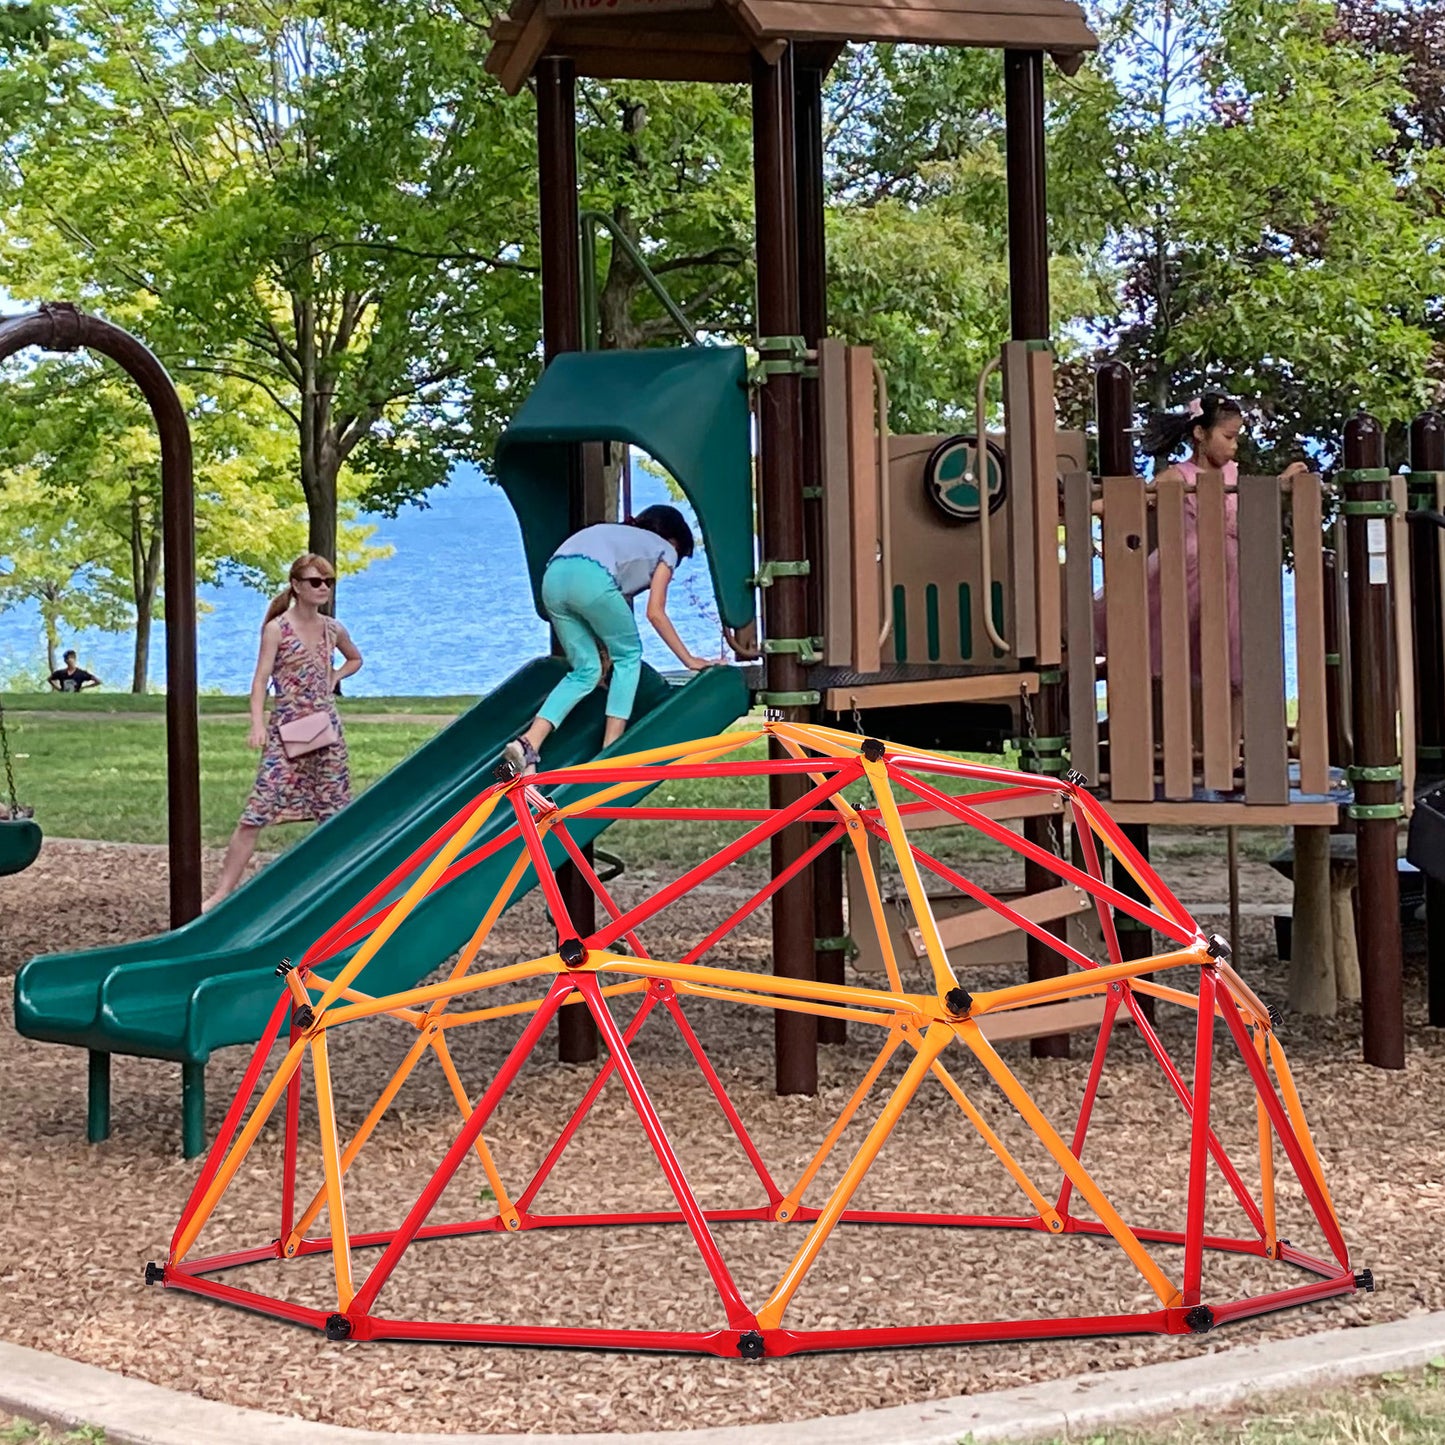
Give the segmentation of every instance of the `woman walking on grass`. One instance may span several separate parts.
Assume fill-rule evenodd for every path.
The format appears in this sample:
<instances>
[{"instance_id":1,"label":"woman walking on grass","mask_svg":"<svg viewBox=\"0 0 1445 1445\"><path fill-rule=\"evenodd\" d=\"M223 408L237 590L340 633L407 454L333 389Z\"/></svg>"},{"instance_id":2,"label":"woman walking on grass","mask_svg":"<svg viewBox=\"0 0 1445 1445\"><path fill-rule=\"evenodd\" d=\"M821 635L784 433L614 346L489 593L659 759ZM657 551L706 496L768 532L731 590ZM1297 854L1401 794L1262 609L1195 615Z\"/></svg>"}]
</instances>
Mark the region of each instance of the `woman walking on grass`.
<instances>
[{"instance_id":1,"label":"woman walking on grass","mask_svg":"<svg viewBox=\"0 0 1445 1445\"><path fill-rule=\"evenodd\" d=\"M306 552L291 565L287 589L270 603L263 623L258 659L250 691L250 746L263 750L255 784L229 843L218 882L204 909L209 910L236 887L256 847L261 828L273 824L327 819L351 801L348 755L334 696L336 684L360 670L362 657L343 625L319 611L331 598L335 572L324 557ZM274 688L276 701L268 723L264 707L268 683ZM338 670L331 666L338 650L345 661Z\"/></svg>"}]
</instances>

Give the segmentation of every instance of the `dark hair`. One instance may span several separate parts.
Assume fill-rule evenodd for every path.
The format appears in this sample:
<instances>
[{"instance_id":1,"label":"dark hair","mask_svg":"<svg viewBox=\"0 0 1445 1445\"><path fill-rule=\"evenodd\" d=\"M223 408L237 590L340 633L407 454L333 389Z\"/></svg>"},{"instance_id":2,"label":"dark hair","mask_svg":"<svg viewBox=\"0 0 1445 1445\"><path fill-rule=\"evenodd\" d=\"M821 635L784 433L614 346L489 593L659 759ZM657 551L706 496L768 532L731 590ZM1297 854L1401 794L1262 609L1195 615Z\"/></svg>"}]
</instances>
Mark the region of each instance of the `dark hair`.
<instances>
[{"instance_id":1,"label":"dark hair","mask_svg":"<svg viewBox=\"0 0 1445 1445\"><path fill-rule=\"evenodd\" d=\"M679 510L667 504L656 504L646 508L631 520L631 524L654 533L673 545L680 561L692 556L694 549L694 536L686 520Z\"/></svg>"},{"instance_id":2,"label":"dark hair","mask_svg":"<svg viewBox=\"0 0 1445 1445\"><path fill-rule=\"evenodd\" d=\"M73 650L67 650L63 655L63 660L65 660L77 657L77 653Z\"/></svg>"},{"instance_id":3,"label":"dark hair","mask_svg":"<svg viewBox=\"0 0 1445 1445\"><path fill-rule=\"evenodd\" d=\"M1208 392L1199 397L1199 411L1187 410L1180 412L1156 411L1151 414L1141 439L1142 449L1150 456L1173 456L1187 440L1192 442L1195 427L1209 431L1231 416L1243 417L1242 407L1235 401L1222 393Z\"/></svg>"}]
</instances>

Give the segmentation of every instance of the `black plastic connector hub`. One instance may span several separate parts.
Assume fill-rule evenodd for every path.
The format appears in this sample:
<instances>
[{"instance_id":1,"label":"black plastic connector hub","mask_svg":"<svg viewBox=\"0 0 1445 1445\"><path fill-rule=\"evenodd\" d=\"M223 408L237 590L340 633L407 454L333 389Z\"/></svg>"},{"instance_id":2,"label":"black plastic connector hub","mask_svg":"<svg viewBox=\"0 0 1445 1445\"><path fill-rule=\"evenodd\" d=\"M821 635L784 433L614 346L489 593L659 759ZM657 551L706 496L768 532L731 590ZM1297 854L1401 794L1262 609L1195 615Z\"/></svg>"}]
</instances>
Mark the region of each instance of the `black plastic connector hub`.
<instances>
[{"instance_id":1,"label":"black plastic connector hub","mask_svg":"<svg viewBox=\"0 0 1445 1445\"><path fill-rule=\"evenodd\" d=\"M1185 1323L1192 1333L1201 1334L1209 1332L1214 1327L1214 1318L1213 1311L1206 1305L1197 1305L1189 1310L1185 1317Z\"/></svg>"},{"instance_id":2,"label":"black plastic connector hub","mask_svg":"<svg viewBox=\"0 0 1445 1445\"><path fill-rule=\"evenodd\" d=\"M301 1005L293 1010L293 1023L296 1028L304 1032L310 1030L316 1022L316 1016L314 1010L308 1005Z\"/></svg>"},{"instance_id":3,"label":"black plastic connector hub","mask_svg":"<svg viewBox=\"0 0 1445 1445\"><path fill-rule=\"evenodd\" d=\"M761 1333L754 1331L749 1331L739 1335L738 1346L739 1355L745 1359L754 1360L762 1358L765 1353L765 1342Z\"/></svg>"},{"instance_id":4,"label":"black plastic connector hub","mask_svg":"<svg viewBox=\"0 0 1445 1445\"><path fill-rule=\"evenodd\" d=\"M1271 1031L1278 1032L1282 1026L1284 1019L1283 1011L1275 1005L1268 1005L1268 1018Z\"/></svg>"},{"instance_id":5,"label":"black plastic connector hub","mask_svg":"<svg viewBox=\"0 0 1445 1445\"><path fill-rule=\"evenodd\" d=\"M970 992L961 986L949 990L944 999L945 1005L953 1016L960 1018L966 1017L970 1011L974 1000Z\"/></svg>"},{"instance_id":6,"label":"black plastic connector hub","mask_svg":"<svg viewBox=\"0 0 1445 1445\"><path fill-rule=\"evenodd\" d=\"M1361 1291L1373 1293L1376 1289L1372 1271L1368 1268L1357 1272L1354 1277L1356 1289Z\"/></svg>"},{"instance_id":7,"label":"black plastic connector hub","mask_svg":"<svg viewBox=\"0 0 1445 1445\"><path fill-rule=\"evenodd\" d=\"M517 773L511 763L504 760L494 767L493 774L496 781L500 783L509 783Z\"/></svg>"},{"instance_id":8,"label":"black plastic connector hub","mask_svg":"<svg viewBox=\"0 0 1445 1445\"><path fill-rule=\"evenodd\" d=\"M564 964L569 968L576 968L584 964L588 956L586 948L578 938L573 937L562 941L559 946L558 952Z\"/></svg>"},{"instance_id":9,"label":"black plastic connector hub","mask_svg":"<svg viewBox=\"0 0 1445 1445\"><path fill-rule=\"evenodd\" d=\"M881 760L885 754L885 746L883 742L872 738L866 738L861 745L861 752L864 758L875 763Z\"/></svg>"},{"instance_id":10,"label":"black plastic connector hub","mask_svg":"<svg viewBox=\"0 0 1445 1445\"><path fill-rule=\"evenodd\" d=\"M1086 775L1079 770L1071 767L1062 774L1062 781L1075 786L1087 787L1089 781Z\"/></svg>"},{"instance_id":11,"label":"black plastic connector hub","mask_svg":"<svg viewBox=\"0 0 1445 1445\"><path fill-rule=\"evenodd\" d=\"M164 1266L148 1261L145 1267L145 1282L147 1286L164 1283Z\"/></svg>"},{"instance_id":12,"label":"black plastic connector hub","mask_svg":"<svg viewBox=\"0 0 1445 1445\"><path fill-rule=\"evenodd\" d=\"M1221 935L1215 934L1210 937L1207 943L1207 951L1210 957L1220 961L1228 961L1232 956L1232 951L1228 943Z\"/></svg>"},{"instance_id":13,"label":"black plastic connector hub","mask_svg":"<svg viewBox=\"0 0 1445 1445\"><path fill-rule=\"evenodd\" d=\"M289 958L283 958L277 966L275 970L276 976L284 978L293 969L293 964Z\"/></svg>"},{"instance_id":14,"label":"black plastic connector hub","mask_svg":"<svg viewBox=\"0 0 1445 1445\"><path fill-rule=\"evenodd\" d=\"M334 1313L328 1316L325 1325L325 1333L328 1339L334 1341L340 1341L349 1338L352 1332L352 1323L345 1314Z\"/></svg>"}]
</instances>

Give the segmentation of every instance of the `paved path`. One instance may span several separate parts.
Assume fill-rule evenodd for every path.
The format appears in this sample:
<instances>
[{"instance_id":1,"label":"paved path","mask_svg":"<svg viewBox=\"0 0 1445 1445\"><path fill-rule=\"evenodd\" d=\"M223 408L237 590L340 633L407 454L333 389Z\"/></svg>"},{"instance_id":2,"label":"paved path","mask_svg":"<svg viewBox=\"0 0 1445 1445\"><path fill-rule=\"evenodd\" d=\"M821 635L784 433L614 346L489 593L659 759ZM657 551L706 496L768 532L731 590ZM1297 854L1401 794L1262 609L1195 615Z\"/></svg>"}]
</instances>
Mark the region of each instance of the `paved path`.
<instances>
[{"instance_id":1,"label":"paved path","mask_svg":"<svg viewBox=\"0 0 1445 1445\"><path fill-rule=\"evenodd\" d=\"M1025 1441L1052 1436L1074 1439L1128 1423L1226 1407L1269 1392L1319 1390L1391 1371L1415 1369L1445 1353L1445 1311L1380 1325L1252 1345L1118 1372L1094 1373L1036 1386L803 1422L642 1434L528 1435L387 1434L307 1422L291 1417L223 1405L33 1350L0 1342L0 1410L68 1429L89 1425L103 1428L109 1445L246 1445L257 1441L269 1445L955 1445L967 1435L977 1442ZM768 1366L736 1362L740 1372Z\"/></svg>"}]
</instances>

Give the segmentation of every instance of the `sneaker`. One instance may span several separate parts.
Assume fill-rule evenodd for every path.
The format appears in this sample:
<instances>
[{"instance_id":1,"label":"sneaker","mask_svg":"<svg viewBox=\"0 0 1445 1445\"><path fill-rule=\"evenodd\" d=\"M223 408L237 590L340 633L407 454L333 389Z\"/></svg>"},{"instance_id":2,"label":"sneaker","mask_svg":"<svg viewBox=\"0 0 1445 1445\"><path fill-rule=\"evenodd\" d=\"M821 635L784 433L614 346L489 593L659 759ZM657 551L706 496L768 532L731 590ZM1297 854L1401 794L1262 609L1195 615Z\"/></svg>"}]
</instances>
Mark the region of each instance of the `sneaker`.
<instances>
[{"instance_id":1,"label":"sneaker","mask_svg":"<svg viewBox=\"0 0 1445 1445\"><path fill-rule=\"evenodd\" d=\"M515 774L525 776L533 774L537 771L540 761L538 753L525 738L519 737L506 744L503 753L503 758L513 769Z\"/></svg>"}]
</instances>

